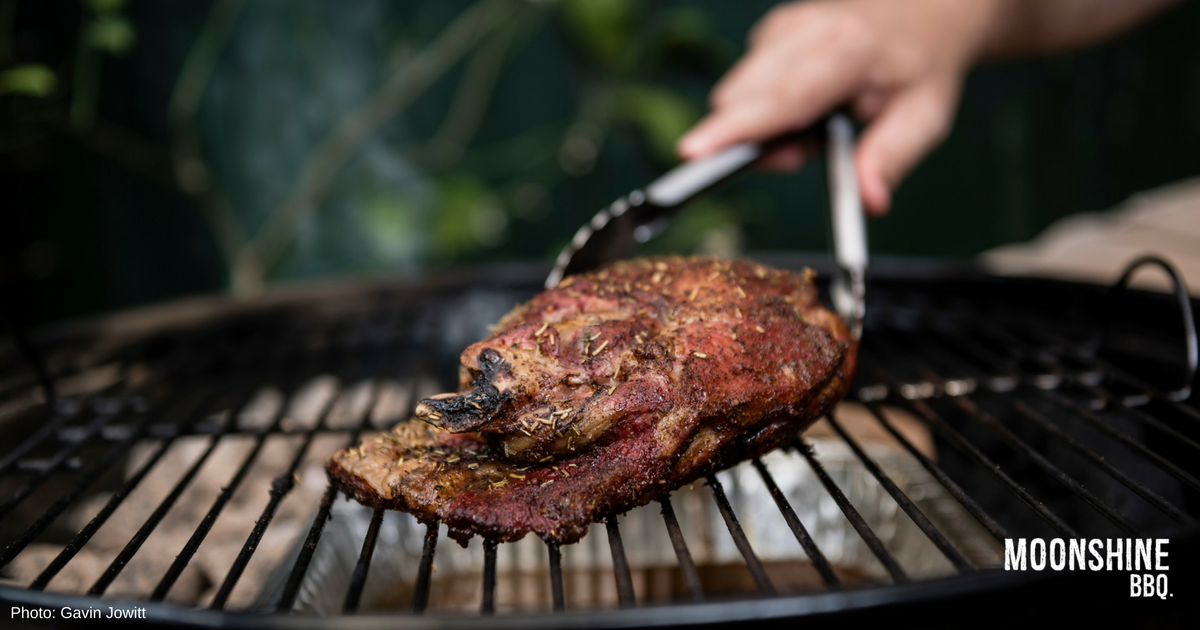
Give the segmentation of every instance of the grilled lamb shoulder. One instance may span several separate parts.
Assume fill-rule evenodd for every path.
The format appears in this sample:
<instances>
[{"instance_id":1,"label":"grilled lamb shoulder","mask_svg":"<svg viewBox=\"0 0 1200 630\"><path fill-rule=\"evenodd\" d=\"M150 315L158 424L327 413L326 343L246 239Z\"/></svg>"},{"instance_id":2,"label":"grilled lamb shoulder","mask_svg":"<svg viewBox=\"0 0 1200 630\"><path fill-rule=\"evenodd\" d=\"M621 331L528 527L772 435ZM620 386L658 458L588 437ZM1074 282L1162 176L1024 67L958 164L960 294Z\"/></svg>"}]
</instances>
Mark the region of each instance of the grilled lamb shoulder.
<instances>
[{"instance_id":1,"label":"grilled lamb shoulder","mask_svg":"<svg viewBox=\"0 0 1200 630\"><path fill-rule=\"evenodd\" d=\"M474 534L504 541L518 540L531 531L550 542L568 543L583 537L590 523L606 514L626 511L697 478L773 449L793 438L844 396L855 367L855 345L842 321L819 304L811 272L797 275L744 261L675 257L618 262L595 272L570 277L503 317L495 334L463 351L460 394L444 394L419 402L414 419L334 455L327 469L346 491L369 506L409 511L425 522L445 521L452 536L464 543Z\"/></svg>"}]
</instances>

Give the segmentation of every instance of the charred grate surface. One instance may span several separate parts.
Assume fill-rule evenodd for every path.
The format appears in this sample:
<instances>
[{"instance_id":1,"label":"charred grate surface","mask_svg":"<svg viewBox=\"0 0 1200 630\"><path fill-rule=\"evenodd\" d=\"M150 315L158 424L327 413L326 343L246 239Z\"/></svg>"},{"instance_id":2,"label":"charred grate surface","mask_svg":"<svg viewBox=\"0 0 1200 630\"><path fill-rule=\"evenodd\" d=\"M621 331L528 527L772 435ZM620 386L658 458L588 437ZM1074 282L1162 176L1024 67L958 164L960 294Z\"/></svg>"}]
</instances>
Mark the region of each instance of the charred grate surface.
<instances>
[{"instance_id":1,"label":"charred grate surface","mask_svg":"<svg viewBox=\"0 0 1200 630\"><path fill-rule=\"evenodd\" d=\"M150 514L137 523L119 525L127 543L79 594L99 597L117 580L199 477L216 474L224 484L166 570L145 594L146 601L165 601L206 542L270 439L287 438L293 446L276 470L265 506L240 529L241 545L205 606L224 610L297 484L297 471L321 438L332 435L340 446L407 416L429 379L453 382L457 353L497 315L538 289L539 275L514 271L489 277L367 289L331 300L314 298L227 314L128 339L82 334L32 340L55 386L48 404L41 379L14 348L0 347L0 437L13 448L0 456L0 570L8 567L36 542L56 541L64 546L31 581L0 588L9 600L17 589L43 591L80 554L147 477L165 469L178 471L175 483ZM1126 291L1113 299L1100 288L1065 283L946 277L877 279L871 288L866 331L851 399L863 404L879 430L893 438L995 542L1010 537L1138 537L1195 531L1200 512L1200 410L1180 390L1180 380L1191 381L1185 335L1172 333L1181 318L1178 300ZM994 568L973 563L832 414L827 419L836 436L956 572L968 575ZM882 542L812 448L798 440L788 454L804 463L896 585L912 580L902 563ZM280 615L293 612L339 495L330 485L315 502L272 609ZM777 586L716 475L703 481L760 597L798 597ZM848 589L761 459L748 463L762 481L797 545L829 592ZM669 493L657 502L687 600L710 599ZM604 518L617 603L623 610L655 605L637 599L626 548L635 531L621 529L621 514ZM358 560L344 584L343 613L357 613L388 514L376 510L361 538ZM422 616L430 605L440 526L427 524L408 610ZM572 609L563 547L545 546L551 614ZM484 541L478 609L482 616L497 614L497 556L506 546ZM333 389L306 426L290 422L293 399L316 377L332 378ZM924 424L936 439L938 458L929 457L893 424L883 405L905 409ZM112 492L81 528L68 528L62 518L99 484ZM240 439L251 445L229 471L204 466L225 443ZM349 422L329 423L342 395L357 387L367 393ZM389 382L402 384L405 403L385 418L373 414ZM261 423L242 422L265 387L282 399ZM198 456L184 465L165 457L172 445L186 438L205 441ZM136 465L120 475L138 444L152 445Z\"/></svg>"}]
</instances>

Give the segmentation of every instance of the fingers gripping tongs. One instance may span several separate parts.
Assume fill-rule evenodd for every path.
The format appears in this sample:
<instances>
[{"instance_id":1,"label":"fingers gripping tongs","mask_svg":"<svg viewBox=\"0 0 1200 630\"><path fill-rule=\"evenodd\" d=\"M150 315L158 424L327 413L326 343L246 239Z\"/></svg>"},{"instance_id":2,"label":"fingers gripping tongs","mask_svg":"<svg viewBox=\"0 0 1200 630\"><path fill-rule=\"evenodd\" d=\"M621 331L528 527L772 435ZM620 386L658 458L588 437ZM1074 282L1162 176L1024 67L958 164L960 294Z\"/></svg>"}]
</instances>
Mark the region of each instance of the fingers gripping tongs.
<instances>
[{"instance_id":1,"label":"fingers gripping tongs","mask_svg":"<svg viewBox=\"0 0 1200 630\"><path fill-rule=\"evenodd\" d=\"M607 261L630 256L636 242L645 242L662 231L671 217L685 204L717 184L740 172L778 146L811 135L811 130L801 135L790 135L764 144L746 143L733 146L709 157L682 164L646 186L618 200L598 213L578 231L560 254L546 282L546 288L553 288L566 276L591 269ZM831 285L831 298L835 309L847 324L856 340L861 337L865 306L865 274L868 262L866 234L853 151L855 130L845 114L835 113L823 120L834 253L836 269Z\"/></svg>"}]
</instances>

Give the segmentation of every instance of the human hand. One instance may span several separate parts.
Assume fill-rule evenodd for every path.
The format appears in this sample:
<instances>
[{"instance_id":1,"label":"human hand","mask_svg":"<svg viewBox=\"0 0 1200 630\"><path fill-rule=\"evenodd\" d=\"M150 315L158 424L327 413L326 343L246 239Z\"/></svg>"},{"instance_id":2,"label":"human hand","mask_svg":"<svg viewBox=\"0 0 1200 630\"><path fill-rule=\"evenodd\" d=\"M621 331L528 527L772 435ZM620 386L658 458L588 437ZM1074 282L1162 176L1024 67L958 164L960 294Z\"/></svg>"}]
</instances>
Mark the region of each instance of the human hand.
<instances>
[{"instance_id":1,"label":"human hand","mask_svg":"<svg viewBox=\"0 0 1200 630\"><path fill-rule=\"evenodd\" d=\"M892 191L917 162L946 136L951 126L963 78L984 39L990 1L978 0L818 0L777 6L752 30L747 53L711 92L711 113L679 141L677 150L687 160L703 157L730 145L746 141L762 141L810 125L834 108L845 104L867 125L857 148L856 160L863 204L870 213L881 216L890 207ZM766 167L793 171L805 161L804 148L796 145L780 148L762 161Z\"/></svg>"}]
</instances>

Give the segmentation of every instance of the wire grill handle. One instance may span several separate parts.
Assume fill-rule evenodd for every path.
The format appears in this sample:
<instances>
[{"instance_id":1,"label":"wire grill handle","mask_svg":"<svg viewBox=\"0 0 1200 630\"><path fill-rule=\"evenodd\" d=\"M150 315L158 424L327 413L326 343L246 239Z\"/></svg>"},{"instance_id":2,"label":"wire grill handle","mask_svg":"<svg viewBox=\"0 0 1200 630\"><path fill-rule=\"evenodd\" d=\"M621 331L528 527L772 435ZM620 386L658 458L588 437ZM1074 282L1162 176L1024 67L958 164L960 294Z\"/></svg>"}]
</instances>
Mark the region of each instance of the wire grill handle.
<instances>
[{"instance_id":1,"label":"wire grill handle","mask_svg":"<svg viewBox=\"0 0 1200 630\"><path fill-rule=\"evenodd\" d=\"M1144 255L1137 258L1127 265L1120 279L1111 287L1106 295L1106 303L1111 306L1113 300L1126 291L1133 274L1140 268L1146 265L1155 265L1164 270L1170 278L1183 322L1187 359L1186 373L1181 388L1166 393L1167 397L1175 402L1186 400L1190 397L1200 361L1200 345L1197 334L1196 323L1186 282L1181 275L1170 262L1156 255ZM1101 352L1107 345L1111 331L1112 315L1111 308L1106 310L1101 347Z\"/></svg>"}]
</instances>

